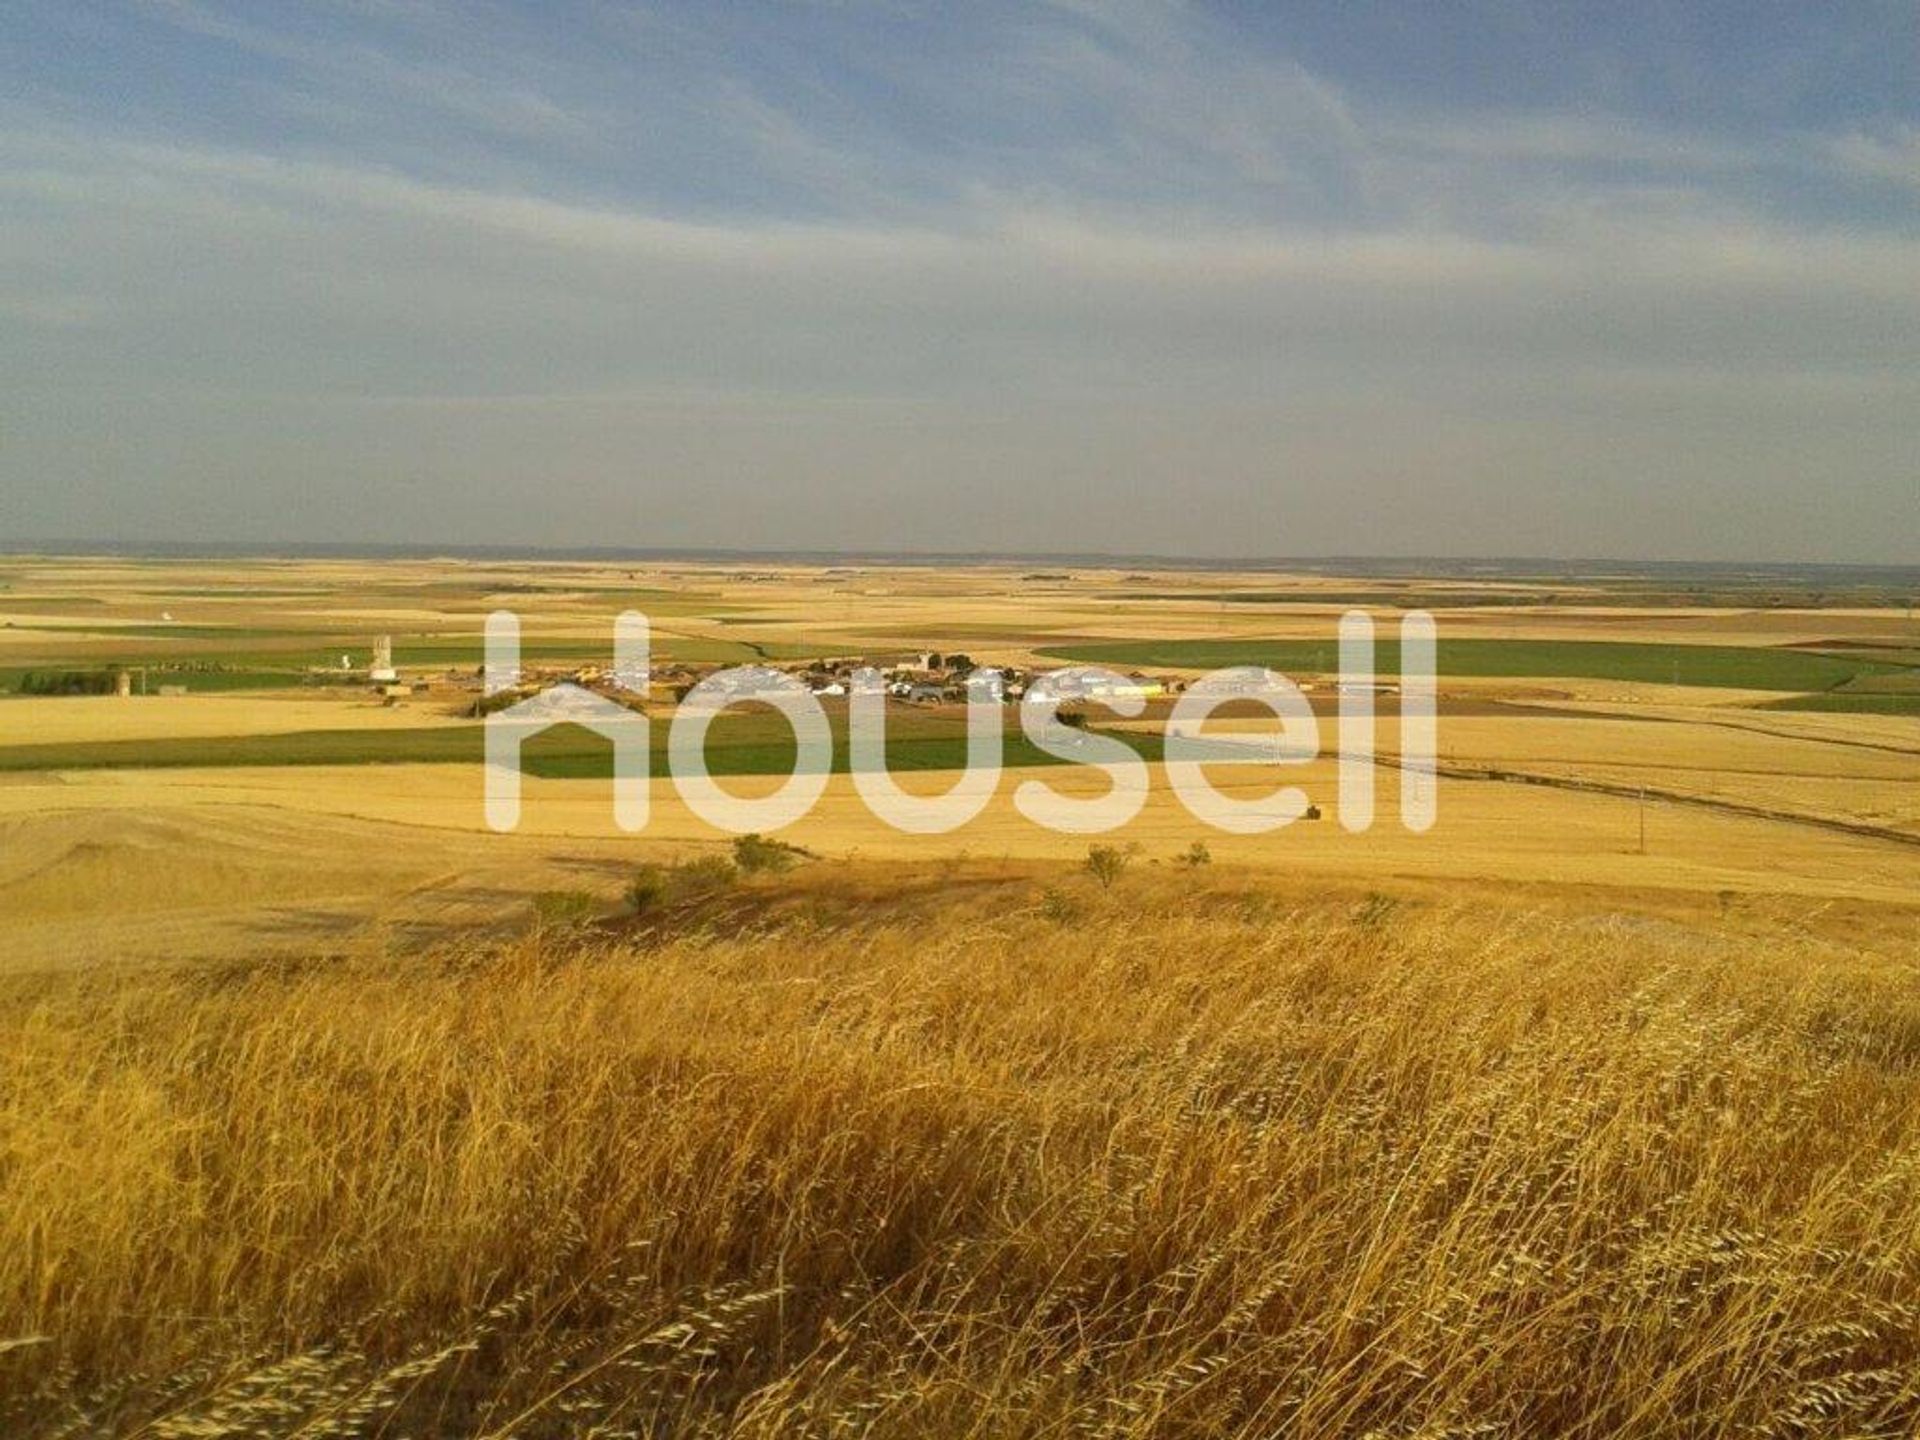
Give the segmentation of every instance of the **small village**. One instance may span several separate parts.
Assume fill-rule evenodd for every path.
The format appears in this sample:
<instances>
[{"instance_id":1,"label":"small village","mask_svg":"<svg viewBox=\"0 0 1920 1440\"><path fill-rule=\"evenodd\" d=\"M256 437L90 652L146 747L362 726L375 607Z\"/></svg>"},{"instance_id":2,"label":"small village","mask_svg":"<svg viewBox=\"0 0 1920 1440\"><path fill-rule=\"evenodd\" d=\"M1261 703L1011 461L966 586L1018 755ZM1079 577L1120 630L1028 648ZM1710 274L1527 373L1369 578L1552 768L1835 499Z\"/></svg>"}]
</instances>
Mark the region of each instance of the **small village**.
<instances>
[{"instance_id":1,"label":"small village","mask_svg":"<svg viewBox=\"0 0 1920 1440\"><path fill-rule=\"evenodd\" d=\"M629 706L678 704L703 685L705 695L725 703L770 693L803 691L827 700L879 694L896 703L922 707L961 705L980 698L999 704L1169 701L1190 691L1220 698L1256 697L1272 689L1260 671L1224 670L1197 677L1069 666L1046 670L1016 664L984 665L965 652L918 651L730 664L671 661L652 667L642 693L621 681L611 663L522 662L511 687L489 694L483 666L399 668L392 635L372 636L364 665L352 652L341 653L336 664L310 667L300 678L309 685L368 690L392 706L417 697L459 697L462 708L479 716L554 685L572 685ZM221 672L218 661L110 667L94 671L51 671L26 677L23 692L44 694L187 695L193 675ZM1375 681L1298 676L1293 683L1304 694L1328 691L1395 695L1399 687Z\"/></svg>"},{"instance_id":2,"label":"small village","mask_svg":"<svg viewBox=\"0 0 1920 1440\"><path fill-rule=\"evenodd\" d=\"M744 700L772 692L802 690L825 699L844 699L858 695L883 695L893 702L918 706L954 705L982 698L1005 704L1078 701L1151 700L1184 691L1187 682L1170 676L1153 677L1139 672L1111 675L980 665L968 653L923 651L908 655L827 657L802 661L734 666L672 662L653 668L644 701L679 703L701 686L727 700ZM553 684L569 683L615 699L632 700L609 665L545 665L523 664L514 694L523 695ZM475 684L471 676L460 677L469 689Z\"/></svg>"},{"instance_id":3,"label":"small village","mask_svg":"<svg viewBox=\"0 0 1920 1440\"><path fill-rule=\"evenodd\" d=\"M1047 670L1014 665L981 665L966 653L923 651L908 655L834 657L782 663L734 666L670 663L653 669L644 701L680 703L702 684L729 700L745 700L759 694L802 689L825 700L880 694L897 703L927 707L964 704L976 698L1004 704L1053 704L1169 701L1189 691L1221 699L1252 698L1273 693L1273 682L1258 670L1225 670L1197 677L1068 666ZM610 665L523 665L515 696L567 682L626 703L634 698L617 680ZM1378 680L1299 677L1292 682L1305 696L1324 691L1341 695L1397 695L1399 686ZM468 688L475 688L471 676L462 678Z\"/></svg>"},{"instance_id":4,"label":"small village","mask_svg":"<svg viewBox=\"0 0 1920 1440\"><path fill-rule=\"evenodd\" d=\"M1146 702L1171 699L1189 691L1226 698L1257 696L1271 688L1258 674L1224 671L1197 678L1073 667L1043 670L1015 665L979 665L968 653L924 651L905 655L829 657L769 664L665 663L650 670L645 693L637 694L618 679L612 664L524 663L515 683L497 696L485 694L484 667L400 671L395 662L392 636L374 637L365 666L343 653L337 666L317 667L306 673L308 684L365 688L393 705L413 697L455 694L476 697L464 703L477 715L553 685L570 684L626 704L678 704L705 683L708 694L731 702L773 692L801 690L826 700L878 694L898 703L926 707L963 704L982 697L996 703ZM71 682L44 692L166 696L188 694L187 675L200 668L156 665L47 677ZM1302 678L1294 683L1306 695L1325 689L1393 695L1393 684Z\"/></svg>"}]
</instances>

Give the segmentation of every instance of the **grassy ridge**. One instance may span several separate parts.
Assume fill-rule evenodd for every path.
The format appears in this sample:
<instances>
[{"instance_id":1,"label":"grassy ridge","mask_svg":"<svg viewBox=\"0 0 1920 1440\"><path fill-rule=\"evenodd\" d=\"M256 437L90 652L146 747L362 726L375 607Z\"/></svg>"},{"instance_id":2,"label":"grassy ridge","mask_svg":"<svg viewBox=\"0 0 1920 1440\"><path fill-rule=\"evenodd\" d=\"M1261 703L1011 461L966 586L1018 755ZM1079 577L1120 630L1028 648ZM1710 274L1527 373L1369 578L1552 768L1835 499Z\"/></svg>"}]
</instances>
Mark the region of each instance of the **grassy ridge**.
<instances>
[{"instance_id":1,"label":"grassy ridge","mask_svg":"<svg viewBox=\"0 0 1920 1440\"><path fill-rule=\"evenodd\" d=\"M1440 639L1436 661L1440 675L1524 678L1586 678L1632 682L1772 690L1813 691L1832 689L1861 677L1900 673L1902 665L1843 654L1776 648L1571 641ZM1057 659L1131 667L1212 668L1246 665L1265 666L1284 673L1330 673L1339 667L1337 645L1330 640L1171 640L1082 644L1039 652ZM1398 672L1401 664L1399 640L1383 635L1376 644L1377 666L1383 672Z\"/></svg>"},{"instance_id":2,"label":"grassy ridge","mask_svg":"<svg viewBox=\"0 0 1920 1440\"><path fill-rule=\"evenodd\" d=\"M0 1337L0 1428L11 1434L794 1437L1409 1435L1909 1435L1920 1421L1920 1029L1912 963L1795 939L1722 941L1674 927L1592 925L1487 910L1290 909L1224 880L1129 875L1108 895L1083 877L1000 884L950 875L913 914L891 909L899 882L823 865L633 936L554 937L419 958L9 977L0 991Z\"/></svg>"}]
</instances>

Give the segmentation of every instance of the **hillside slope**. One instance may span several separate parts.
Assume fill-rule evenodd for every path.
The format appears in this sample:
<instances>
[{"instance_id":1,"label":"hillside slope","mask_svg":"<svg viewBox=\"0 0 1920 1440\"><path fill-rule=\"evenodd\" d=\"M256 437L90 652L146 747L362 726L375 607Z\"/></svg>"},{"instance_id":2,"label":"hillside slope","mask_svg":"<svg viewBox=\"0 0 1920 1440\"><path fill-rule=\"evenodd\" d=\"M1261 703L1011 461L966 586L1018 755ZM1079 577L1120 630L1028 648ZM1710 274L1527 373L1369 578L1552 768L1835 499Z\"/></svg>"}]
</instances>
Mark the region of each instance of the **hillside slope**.
<instances>
[{"instance_id":1,"label":"hillside slope","mask_svg":"<svg viewBox=\"0 0 1920 1440\"><path fill-rule=\"evenodd\" d=\"M1016 893L922 893L910 907L810 896L806 870L680 916L415 956L7 976L0 990L0 1396L7 1433L499 1435L1888 1435L1920 1424L1920 978L1914 957L1790 935L1759 945L1660 921L1366 902L1301 904L1167 874L1128 873L1110 892L1066 873Z\"/></svg>"}]
</instances>

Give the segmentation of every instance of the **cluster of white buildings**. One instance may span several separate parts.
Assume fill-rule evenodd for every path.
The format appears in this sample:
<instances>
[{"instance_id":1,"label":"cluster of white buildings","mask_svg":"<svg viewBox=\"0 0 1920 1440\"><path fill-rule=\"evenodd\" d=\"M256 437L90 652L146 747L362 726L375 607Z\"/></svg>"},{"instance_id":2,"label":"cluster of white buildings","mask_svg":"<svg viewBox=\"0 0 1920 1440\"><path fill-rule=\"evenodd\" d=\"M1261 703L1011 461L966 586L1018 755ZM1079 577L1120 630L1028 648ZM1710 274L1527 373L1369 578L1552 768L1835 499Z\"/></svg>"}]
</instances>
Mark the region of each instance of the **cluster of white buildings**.
<instances>
[{"instance_id":1,"label":"cluster of white buildings","mask_svg":"<svg viewBox=\"0 0 1920 1440\"><path fill-rule=\"evenodd\" d=\"M996 703L1145 700L1168 695L1184 687L1184 682L1135 673L1121 674L1078 667L1044 673L1016 667L978 667L968 655L923 652L909 659L877 664L866 657L841 657L778 665L727 667L670 663L654 669L650 678L650 699L681 701L698 685L708 694L729 701L800 690L829 700L876 695L915 705L961 704L979 695ZM523 691L562 681L607 694L621 688L610 666L581 666L565 670L530 668L523 674Z\"/></svg>"},{"instance_id":2,"label":"cluster of white buildings","mask_svg":"<svg viewBox=\"0 0 1920 1440\"><path fill-rule=\"evenodd\" d=\"M925 652L912 662L881 670L863 661L825 662L792 672L816 695L832 697L863 693L884 693L895 699L914 704L962 703L979 695L995 703L1048 702L1159 697L1177 688L1175 683L1138 674L1122 675L1078 669L1035 673L1021 668L976 666L969 656Z\"/></svg>"}]
</instances>

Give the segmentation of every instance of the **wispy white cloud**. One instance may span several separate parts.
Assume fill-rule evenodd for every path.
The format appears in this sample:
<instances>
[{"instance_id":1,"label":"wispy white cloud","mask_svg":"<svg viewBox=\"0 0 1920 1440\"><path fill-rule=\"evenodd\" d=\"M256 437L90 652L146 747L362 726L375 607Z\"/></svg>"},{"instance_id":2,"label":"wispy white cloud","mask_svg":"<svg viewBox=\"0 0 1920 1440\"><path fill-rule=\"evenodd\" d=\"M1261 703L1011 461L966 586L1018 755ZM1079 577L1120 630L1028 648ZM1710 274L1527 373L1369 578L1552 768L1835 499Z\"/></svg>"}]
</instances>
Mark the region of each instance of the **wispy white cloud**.
<instances>
[{"instance_id":1,"label":"wispy white cloud","mask_svg":"<svg viewBox=\"0 0 1920 1440\"><path fill-rule=\"evenodd\" d=\"M1882 181L1920 190L1920 126L1901 126L1879 135L1852 133L1832 141L1830 147L1831 156L1846 173L1873 181Z\"/></svg>"},{"instance_id":2,"label":"wispy white cloud","mask_svg":"<svg viewBox=\"0 0 1920 1440\"><path fill-rule=\"evenodd\" d=\"M337 23L342 9L275 12L205 0L142 0L147 13L273 65L240 81L293 133L280 149L365 156L370 146L418 176L643 202L664 213L803 214L808 218L962 221L978 201L1351 229L1419 222L1496 235L1571 190L1591 206L1658 193L1717 209L1773 210L1815 181L1836 185L1909 179L1915 165L1911 125L1877 133L1737 135L1582 105L1579 109L1434 109L1415 98L1368 104L1290 55L1257 45L1206 7L1177 0L1061 1L1006 11L982 8L977 26L938 25L925 10L868 4L811 7L836 21L822 53L840 68L831 78L781 64L783 39L760 34L741 10L690 15L647 6L588 10L544 30L512 6L448 7L433 2L349 6L378 20L361 31ZM946 41L950 53L915 57L897 46ZM912 25L887 45L884 18Z\"/></svg>"}]
</instances>

